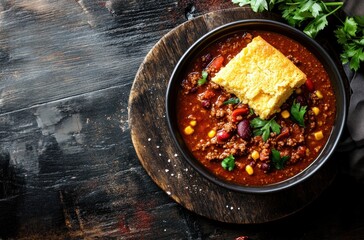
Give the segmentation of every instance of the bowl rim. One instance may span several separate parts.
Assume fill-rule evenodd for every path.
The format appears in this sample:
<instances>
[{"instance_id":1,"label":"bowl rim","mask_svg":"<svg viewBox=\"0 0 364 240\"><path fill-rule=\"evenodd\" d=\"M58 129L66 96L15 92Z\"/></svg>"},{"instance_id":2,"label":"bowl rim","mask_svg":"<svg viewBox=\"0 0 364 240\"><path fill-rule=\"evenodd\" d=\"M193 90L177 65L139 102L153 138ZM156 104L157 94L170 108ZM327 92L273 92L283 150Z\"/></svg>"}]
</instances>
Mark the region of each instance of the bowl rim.
<instances>
[{"instance_id":1,"label":"bowl rim","mask_svg":"<svg viewBox=\"0 0 364 240\"><path fill-rule=\"evenodd\" d=\"M347 112L346 93L343 79L335 63L331 57L321 45L301 31L284 23L273 20L261 19L245 19L231 22L220 26L206 33L191 45L180 58L175 66L168 82L165 100L166 119L170 133L175 144L183 157L189 164L193 168L206 179L215 184L226 189L238 192L249 193L268 193L275 192L290 188L306 180L320 169L328 160L334 152L343 132L345 124ZM309 51L315 55L323 65L331 66L330 68L331 76L326 68L325 69L329 74L331 84L336 78L337 90L340 95L336 94L336 115L334 124L328 139L317 158L310 163L305 169L290 178L276 183L259 186L248 186L236 184L223 180L212 173L196 159L192 155L190 152L182 148L180 141L184 139L178 139L179 129L174 129L173 122L173 117L171 116L172 102L172 88L180 78L178 74L184 67L184 65L189 58L202 50L199 47L207 42L207 46L218 40L207 41L215 35L230 29L236 29L236 31L242 31L249 26L258 26L267 26L267 30L262 30L280 33L270 29L272 27L281 30L283 29L291 34L290 38L298 42L297 38L302 39L306 42L300 42L300 44L306 47L310 47ZM312 52L312 48L320 54L320 56ZM323 62L325 59L325 64Z\"/></svg>"}]
</instances>

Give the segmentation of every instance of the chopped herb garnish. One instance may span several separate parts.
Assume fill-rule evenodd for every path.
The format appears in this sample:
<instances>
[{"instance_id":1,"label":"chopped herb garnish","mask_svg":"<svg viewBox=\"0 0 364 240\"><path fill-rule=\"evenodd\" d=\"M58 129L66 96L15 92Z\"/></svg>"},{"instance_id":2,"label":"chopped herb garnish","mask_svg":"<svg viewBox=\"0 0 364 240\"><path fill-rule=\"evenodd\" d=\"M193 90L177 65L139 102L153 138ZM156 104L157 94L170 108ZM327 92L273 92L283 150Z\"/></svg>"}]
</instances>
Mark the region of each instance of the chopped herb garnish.
<instances>
[{"instance_id":1,"label":"chopped herb garnish","mask_svg":"<svg viewBox=\"0 0 364 240\"><path fill-rule=\"evenodd\" d=\"M206 83L207 82L208 72L206 71L202 71L202 78L198 80L198 85L200 86Z\"/></svg>"},{"instance_id":2,"label":"chopped herb garnish","mask_svg":"<svg viewBox=\"0 0 364 240\"><path fill-rule=\"evenodd\" d=\"M292 117L300 126L305 127L304 118L305 113L306 113L307 106L301 106L300 103L295 102L297 101L294 101L291 107L291 113Z\"/></svg>"},{"instance_id":3,"label":"chopped herb garnish","mask_svg":"<svg viewBox=\"0 0 364 240\"><path fill-rule=\"evenodd\" d=\"M239 98L235 97L233 97L223 102L223 104L226 104L224 105L229 104L238 104L240 102Z\"/></svg>"},{"instance_id":4,"label":"chopped herb garnish","mask_svg":"<svg viewBox=\"0 0 364 240\"><path fill-rule=\"evenodd\" d=\"M234 169L235 165L235 157L234 159L233 155L229 155L227 158L223 159L222 163L221 161L221 165L225 170L232 171Z\"/></svg>"},{"instance_id":5,"label":"chopped herb garnish","mask_svg":"<svg viewBox=\"0 0 364 240\"><path fill-rule=\"evenodd\" d=\"M289 158L289 156L285 156L281 157L280 152L278 150L274 149L272 149L272 162L275 168L279 170L284 168L284 166L286 162Z\"/></svg>"},{"instance_id":6,"label":"chopped herb garnish","mask_svg":"<svg viewBox=\"0 0 364 240\"><path fill-rule=\"evenodd\" d=\"M249 113L248 117L254 115L255 113L253 109L251 108L249 108Z\"/></svg>"},{"instance_id":7,"label":"chopped herb garnish","mask_svg":"<svg viewBox=\"0 0 364 240\"><path fill-rule=\"evenodd\" d=\"M254 128L253 133L255 136L259 136L261 135L263 139L263 141L267 141L268 137L269 138L271 131L275 132L277 135L278 133L279 135L281 126L272 118L271 120L262 120L261 118L257 117L250 121L250 125Z\"/></svg>"}]
</instances>

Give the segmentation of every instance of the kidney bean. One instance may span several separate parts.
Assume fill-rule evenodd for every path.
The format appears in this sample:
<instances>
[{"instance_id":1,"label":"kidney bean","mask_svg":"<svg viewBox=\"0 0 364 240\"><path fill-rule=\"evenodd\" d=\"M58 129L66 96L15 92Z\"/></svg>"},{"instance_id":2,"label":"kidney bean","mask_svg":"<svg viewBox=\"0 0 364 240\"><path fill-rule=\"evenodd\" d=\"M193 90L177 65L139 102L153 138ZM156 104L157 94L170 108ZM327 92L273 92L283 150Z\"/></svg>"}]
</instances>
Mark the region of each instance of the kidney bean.
<instances>
[{"instance_id":1,"label":"kidney bean","mask_svg":"<svg viewBox=\"0 0 364 240\"><path fill-rule=\"evenodd\" d=\"M260 165L262 170L266 173L269 172L271 167L270 168L270 164L266 163L263 163Z\"/></svg>"},{"instance_id":2,"label":"kidney bean","mask_svg":"<svg viewBox=\"0 0 364 240\"><path fill-rule=\"evenodd\" d=\"M201 103L202 107L206 109L209 109L211 105L211 102L208 100L202 100Z\"/></svg>"},{"instance_id":3,"label":"kidney bean","mask_svg":"<svg viewBox=\"0 0 364 240\"><path fill-rule=\"evenodd\" d=\"M300 95L298 97L297 95L296 101L298 104L299 102L301 106L306 106L307 104L306 98L304 96Z\"/></svg>"},{"instance_id":4,"label":"kidney bean","mask_svg":"<svg viewBox=\"0 0 364 240\"><path fill-rule=\"evenodd\" d=\"M247 236L240 236L235 239L236 240L247 240L250 238Z\"/></svg>"},{"instance_id":5,"label":"kidney bean","mask_svg":"<svg viewBox=\"0 0 364 240\"><path fill-rule=\"evenodd\" d=\"M281 110L285 110L289 108L289 104L285 102L281 105Z\"/></svg>"},{"instance_id":6,"label":"kidney bean","mask_svg":"<svg viewBox=\"0 0 364 240\"><path fill-rule=\"evenodd\" d=\"M204 69L210 62L211 62L213 58L211 54L209 53L208 53L202 57L202 64L201 64Z\"/></svg>"},{"instance_id":7,"label":"kidney bean","mask_svg":"<svg viewBox=\"0 0 364 240\"><path fill-rule=\"evenodd\" d=\"M247 119L243 119L245 120L240 121L238 125L237 126L237 131L239 136L245 140L249 140L251 137L251 130L249 121Z\"/></svg>"},{"instance_id":8,"label":"kidney bean","mask_svg":"<svg viewBox=\"0 0 364 240\"><path fill-rule=\"evenodd\" d=\"M228 140L230 138L231 134L228 132L224 130L219 130L221 131L218 131L216 135L218 143L219 142L224 142Z\"/></svg>"}]
</instances>

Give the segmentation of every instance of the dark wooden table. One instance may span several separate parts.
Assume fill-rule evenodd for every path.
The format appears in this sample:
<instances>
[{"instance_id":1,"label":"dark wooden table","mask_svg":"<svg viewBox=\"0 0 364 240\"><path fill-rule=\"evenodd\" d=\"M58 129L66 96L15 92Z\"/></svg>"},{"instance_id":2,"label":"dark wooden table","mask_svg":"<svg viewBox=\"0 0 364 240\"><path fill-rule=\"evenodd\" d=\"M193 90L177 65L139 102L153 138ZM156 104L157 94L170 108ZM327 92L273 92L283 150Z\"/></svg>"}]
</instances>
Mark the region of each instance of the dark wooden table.
<instances>
[{"instance_id":1,"label":"dark wooden table","mask_svg":"<svg viewBox=\"0 0 364 240\"><path fill-rule=\"evenodd\" d=\"M347 174L348 165L340 154L336 153L335 161L339 161L342 167L331 185L316 199L302 210L283 219L261 224L227 224L205 218L185 209L155 184L139 162L131 139L128 118L128 100L134 78L141 63L152 47L167 33L187 20L209 12L236 7L230 0L174 1L170 0L150 1L136 1L116 0L106 1L88 0L70 1L24 0L14 1L0 1L0 239L91 239L95 238L138 239L234 239L240 236L247 236L251 239L364 239L364 209L363 184Z\"/></svg>"}]
</instances>

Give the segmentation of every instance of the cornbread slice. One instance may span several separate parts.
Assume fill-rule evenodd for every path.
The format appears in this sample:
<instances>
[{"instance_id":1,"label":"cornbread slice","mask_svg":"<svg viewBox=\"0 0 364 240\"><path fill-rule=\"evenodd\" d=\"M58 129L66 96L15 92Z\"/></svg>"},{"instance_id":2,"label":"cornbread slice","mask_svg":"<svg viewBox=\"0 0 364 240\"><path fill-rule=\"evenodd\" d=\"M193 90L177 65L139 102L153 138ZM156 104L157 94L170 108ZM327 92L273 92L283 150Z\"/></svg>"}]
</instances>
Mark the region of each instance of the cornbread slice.
<instances>
[{"instance_id":1,"label":"cornbread slice","mask_svg":"<svg viewBox=\"0 0 364 240\"><path fill-rule=\"evenodd\" d=\"M252 41L212 78L212 81L220 85L227 91L235 95L244 103L248 104L262 119L266 119L279 110L280 106L286 101L296 88L300 87L306 80L306 75L278 50L268 43L261 37L257 36Z\"/></svg>"}]
</instances>

